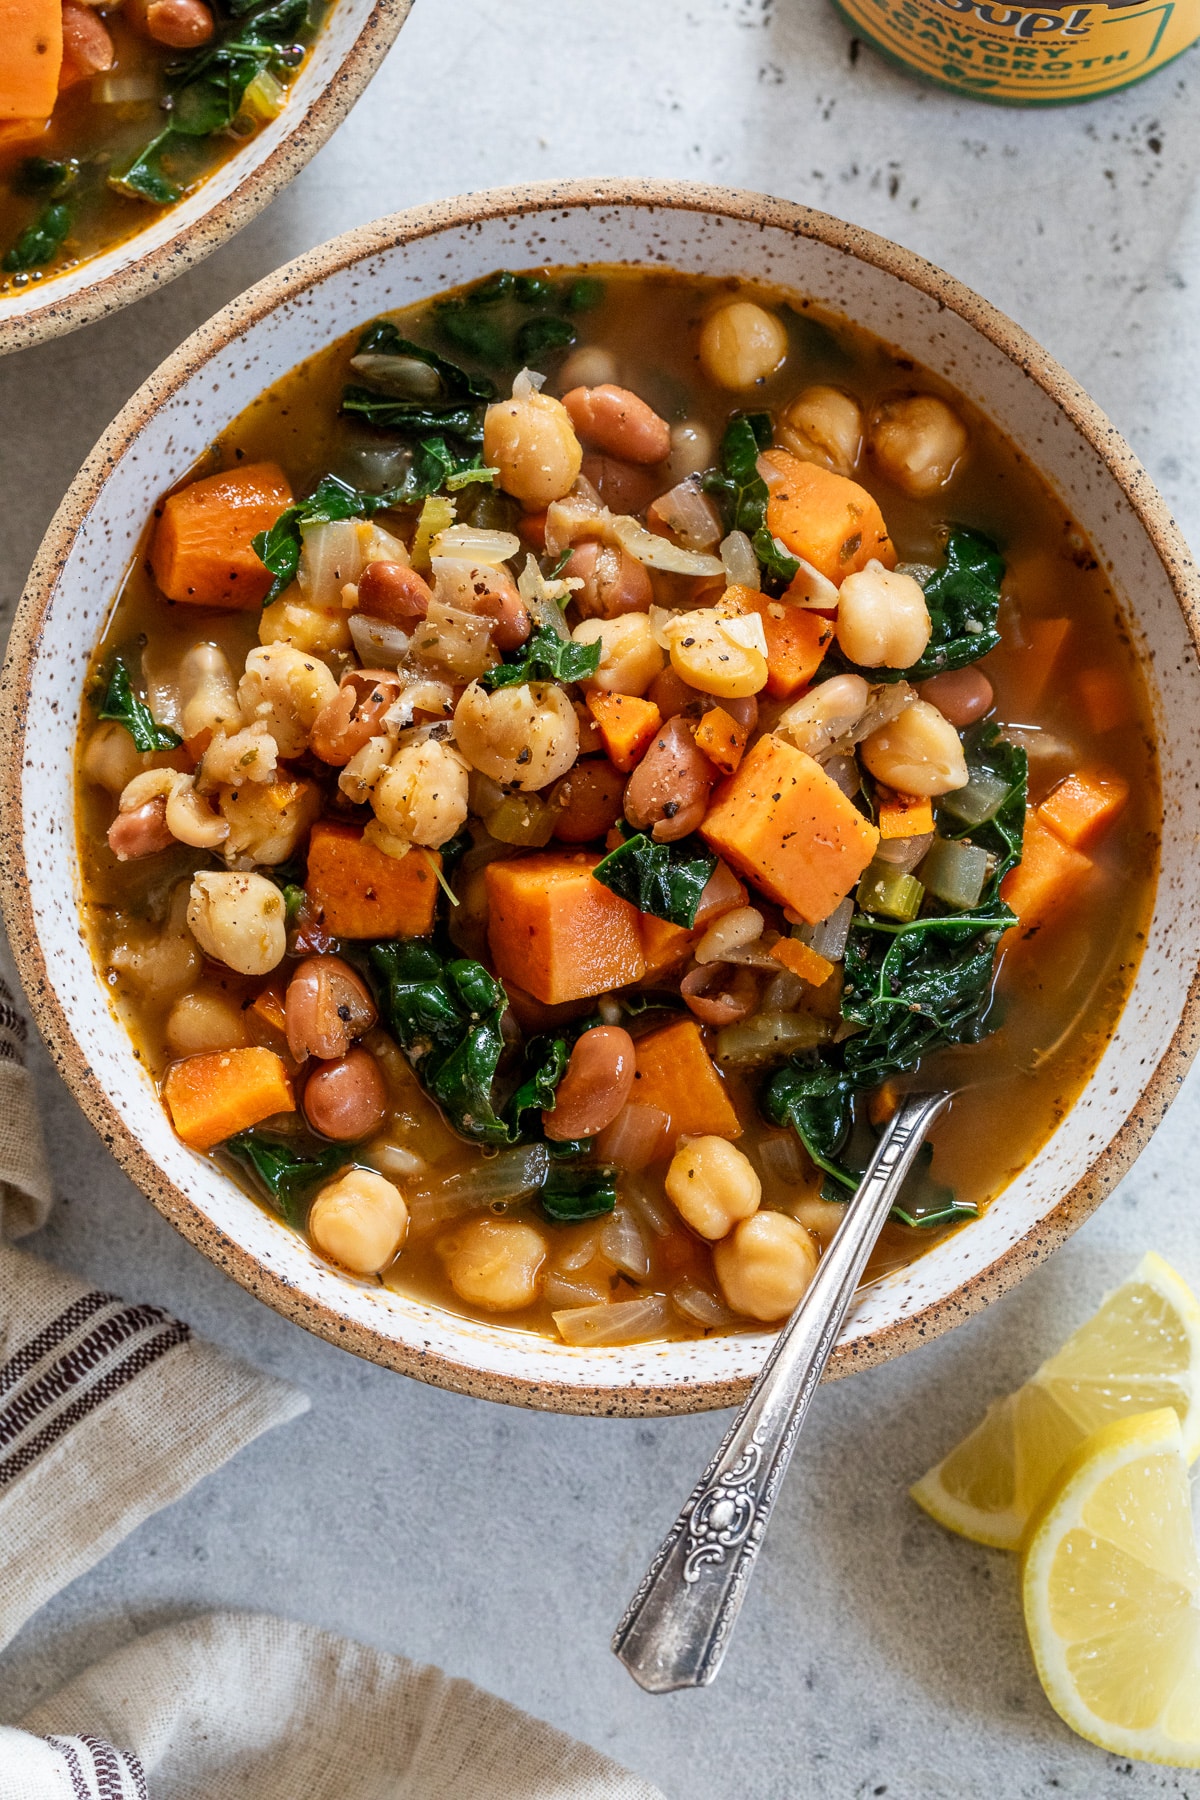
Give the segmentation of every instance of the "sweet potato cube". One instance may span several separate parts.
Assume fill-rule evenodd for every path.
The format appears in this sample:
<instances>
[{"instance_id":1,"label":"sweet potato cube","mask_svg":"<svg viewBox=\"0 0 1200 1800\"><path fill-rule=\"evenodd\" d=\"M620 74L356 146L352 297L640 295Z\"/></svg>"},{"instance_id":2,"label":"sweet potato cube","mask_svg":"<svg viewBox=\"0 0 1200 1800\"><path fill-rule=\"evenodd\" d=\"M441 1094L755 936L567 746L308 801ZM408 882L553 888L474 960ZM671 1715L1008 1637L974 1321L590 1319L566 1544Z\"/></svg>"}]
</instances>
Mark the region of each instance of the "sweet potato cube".
<instances>
[{"instance_id":1,"label":"sweet potato cube","mask_svg":"<svg viewBox=\"0 0 1200 1800\"><path fill-rule=\"evenodd\" d=\"M742 758L749 733L746 727L736 721L721 707L713 706L703 714L695 731L696 746L727 776L735 772Z\"/></svg>"},{"instance_id":2,"label":"sweet potato cube","mask_svg":"<svg viewBox=\"0 0 1200 1800\"><path fill-rule=\"evenodd\" d=\"M1065 898L1077 887L1093 868L1092 860L1067 844L1045 825L1034 809L1026 819L1021 863L1006 876L1001 887L1001 896L1017 915L1022 928L1027 932L1044 924Z\"/></svg>"},{"instance_id":3,"label":"sweet potato cube","mask_svg":"<svg viewBox=\"0 0 1200 1800\"><path fill-rule=\"evenodd\" d=\"M286 476L276 463L264 462L225 471L201 479L167 497L162 506L151 549L151 567L161 591L173 601L230 610L250 610L262 605L273 579L252 548L252 540L259 532L269 529L293 500Z\"/></svg>"},{"instance_id":4,"label":"sweet potato cube","mask_svg":"<svg viewBox=\"0 0 1200 1800\"><path fill-rule=\"evenodd\" d=\"M1027 620L1023 628L1029 646L1016 654L1018 677L1014 683L1015 695L1019 702L1022 717L1031 717L1040 706L1072 633L1072 622L1064 617L1040 618Z\"/></svg>"},{"instance_id":5,"label":"sweet potato cube","mask_svg":"<svg viewBox=\"0 0 1200 1800\"><path fill-rule=\"evenodd\" d=\"M323 820L314 825L310 834L306 890L308 906L331 936L351 939L408 938L428 935L433 926L441 858L437 851L414 849L398 860L365 841L360 828L337 821Z\"/></svg>"},{"instance_id":6,"label":"sweet potato cube","mask_svg":"<svg viewBox=\"0 0 1200 1800\"><path fill-rule=\"evenodd\" d=\"M882 840L903 839L933 832L934 826L931 801L927 797L909 795L889 789L879 784L877 788L877 813L880 836Z\"/></svg>"},{"instance_id":7,"label":"sweet potato cube","mask_svg":"<svg viewBox=\"0 0 1200 1800\"><path fill-rule=\"evenodd\" d=\"M769 695L779 699L792 699L813 680L834 637L833 623L818 612L801 607L785 598L774 599L760 593L747 594L747 590L740 590L749 610L756 611L762 619L767 647L768 675L766 687Z\"/></svg>"},{"instance_id":8,"label":"sweet potato cube","mask_svg":"<svg viewBox=\"0 0 1200 1800\"><path fill-rule=\"evenodd\" d=\"M643 912L640 916L640 924L645 962L644 976L651 976L676 966L688 956L702 933L702 928L691 929Z\"/></svg>"},{"instance_id":9,"label":"sweet potato cube","mask_svg":"<svg viewBox=\"0 0 1200 1800\"><path fill-rule=\"evenodd\" d=\"M284 1064L275 1052L265 1047L248 1047L193 1055L171 1065L163 1083L163 1094L176 1132L189 1147L203 1151L277 1113L295 1111L294 1093Z\"/></svg>"},{"instance_id":10,"label":"sweet potato cube","mask_svg":"<svg viewBox=\"0 0 1200 1800\"><path fill-rule=\"evenodd\" d=\"M1132 697L1129 688L1116 669L1104 665L1080 670L1076 678L1077 691L1085 717L1093 732L1101 734L1132 722L1135 715Z\"/></svg>"},{"instance_id":11,"label":"sweet potato cube","mask_svg":"<svg viewBox=\"0 0 1200 1800\"><path fill-rule=\"evenodd\" d=\"M641 758L661 723L661 712L655 704L640 697L602 690L588 692L587 704L599 730L606 753L618 771L629 773Z\"/></svg>"},{"instance_id":12,"label":"sweet potato cube","mask_svg":"<svg viewBox=\"0 0 1200 1800\"><path fill-rule=\"evenodd\" d=\"M877 502L861 485L818 464L803 462L782 449L770 449L763 455L781 478L770 490L766 519L768 530L790 551L838 586L846 576L876 559L891 569L897 556Z\"/></svg>"},{"instance_id":13,"label":"sweet potato cube","mask_svg":"<svg viewBox=\"0 0 1200 1800\"><path fill-rule=\"evenodd\" d=\"M705 1048L700 1027L694 1020L684 1019L636 1040L636 1073L630 1102L657 1108L668 1116L669 1122L659 1154L672 1153L679 1135L716 1135L735 1140L743 1130L719 1072Z\"/></svg>"},{"instance_id":14,"label":"sweet potato cube","mask_svg":"<svg viewBox=\"0 0 1200 1800\"><path fill-rule=\"evenodd\" d=\"M771 954L784 968L812 987L821 987L834 972L835 965L798 939L781 937L771 948Z\"/></svg>"},{"instance_id":15,"label":"sweet potato cube","mask_svg":"<svg viewBox=\"0 0 1200 1800\"><path fill-rule=\"evenodd\" d=\"M734 775L718 789L700 830L706 841L739 873L810 924L824 920L853 888L874 854L880 835L814 760L772 733L759 738Z\"/></svg>"},{"instance_id":16,"label":"sweet potato cube","mask_svg":"<svg viewBox=\"0 0 1200 1800\"><path fill-rule=\"evenodd\" d=\"M0 0L0 120L24 122L49 118L56 101L63 54L62 0Z\"/></svg>"},{"instance_id":17,"label":"sweet potato cube","mask_svg":"<svg viewBox=\"0 0 1200 1800\"><path fill-rule=\"evenodd\" d=\"M1037 808L1038 817L1066 843L1077 850L1086 851L1099 839L1123 809L1129 797L1129 783L1116 771L1101 766L1076 772L1065 778Z\"/></svg>"},{"instance_id":18,"label":"sweet potato cube","mask_svg":"<svg viewBox=\"0 0 1200 1800\"><path fill-rule=\"evenodd\" d=\"M489 914L488 937L496 972L550 1005L602 994L640 980L646 969L638 909L592 878L600 856L549 852L488 864L486 874Z\"/></svg>"}]
</instances>

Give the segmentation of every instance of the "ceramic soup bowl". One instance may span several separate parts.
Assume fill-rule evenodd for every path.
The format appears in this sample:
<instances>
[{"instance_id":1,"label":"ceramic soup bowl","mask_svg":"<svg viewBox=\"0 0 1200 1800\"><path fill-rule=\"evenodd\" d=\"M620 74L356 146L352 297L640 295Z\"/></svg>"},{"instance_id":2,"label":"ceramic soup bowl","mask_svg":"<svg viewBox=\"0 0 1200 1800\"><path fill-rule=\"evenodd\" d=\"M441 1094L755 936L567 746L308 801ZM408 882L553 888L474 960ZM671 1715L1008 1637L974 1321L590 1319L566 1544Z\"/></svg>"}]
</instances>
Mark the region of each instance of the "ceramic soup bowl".
<instances>
[{"instance_id":1,"label":"ceramic soup bowl","mask_svg":"<svg viewBox=\"0 0 1200 1800\"><path fill-rule=\"evenodd\" d=\"M0 355L65 333L119 310L195 265L255 217L319 150L365 90L411 10L412 0L336 0L280 113L176 206L160 211L147 206L145 227L128 239L61 274L0 297Z\"/></svg>"},{"instance_id":2,"label":"ceramic soup bowl","mask_svg":"<svg viewBox=\"0 0 1200 1800\"><path fill-rule=\"evenodd\" d=\"M356 1353L452 1389L560 1411L647 1414L731 1404L745 1391L773 1340L763 1333L588 1351L452 1314L344 1276L173 1134L152 1084L110 1008L78 926L71 759L87 661L155 501L264 387L354 326L500 268L591 262L645 264L782 285L858 322L952 382L1030 456L1080 522L1129 607L1130 634L1153 695L1165 797L1162 868L1149 942L1119 1026L1087 1088L1046 1146L982 1217L861 1294L831 1363L834 1375L869 1366L941 1333L1010 1288L1090 1213L1146 1145L1195 1049L1200 898L1193 867L1200 834L1198 578L1163 503L1121 438L1075 383L1014 325L946 275L902 249L827 216L757 196L692 187L592 183L476 195L402 214L332 241L247 292L191 337L136 393L75 480L47 535L22 603L3 679L5 838L4 899L10 933L36 1017L78 1101L135 1182L193 1244L281 1313Z\"/></svg>"}]
</instances>

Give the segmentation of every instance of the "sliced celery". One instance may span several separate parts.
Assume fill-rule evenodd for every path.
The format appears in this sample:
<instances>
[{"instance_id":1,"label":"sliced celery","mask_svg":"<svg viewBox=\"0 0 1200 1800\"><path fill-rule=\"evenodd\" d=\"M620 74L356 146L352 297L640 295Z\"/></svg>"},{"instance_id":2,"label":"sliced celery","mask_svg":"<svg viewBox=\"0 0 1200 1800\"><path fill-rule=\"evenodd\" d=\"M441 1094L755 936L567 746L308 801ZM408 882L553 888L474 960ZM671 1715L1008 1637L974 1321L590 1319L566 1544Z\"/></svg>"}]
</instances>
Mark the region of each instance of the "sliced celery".
<instances>
[{"instance_id":1,"label":"sliced celery","mask_svg":"<svg viewBox=\"0 0 1200 1800\"><path fill-rule=\"evenodd\" d=\"M1010 790L1009 784L1002 778L987 770L976 770L971 773L969 782L965 787L942 796L939 802L940 810L970 826L975 826L990 820L999 810Z\"/></svg>"},{"instance_id":2,"label":"sliced celery","mask_svg":"<svg viewBox=\"0 0 1200 1800\"><path fill-rule=\"evenodd\" d=\"M875 860L865 871L857 891L857 904L862 910L907 923L916 918L926 891L919 880L889 864Z\"/></svg>"},{"instance_id":3,"label":"sliced celery","mask_svg":"<svg viewBox=\"0 0 1200 1800\"><path fill-rule=\"evenodd\" d=\"M947 905L962 910L969 910L978 904L988 874L989 858L986 851L976 846L951 840L936 839L919 867L920 878L928 892Z\"/></svg>"}]
</instances>

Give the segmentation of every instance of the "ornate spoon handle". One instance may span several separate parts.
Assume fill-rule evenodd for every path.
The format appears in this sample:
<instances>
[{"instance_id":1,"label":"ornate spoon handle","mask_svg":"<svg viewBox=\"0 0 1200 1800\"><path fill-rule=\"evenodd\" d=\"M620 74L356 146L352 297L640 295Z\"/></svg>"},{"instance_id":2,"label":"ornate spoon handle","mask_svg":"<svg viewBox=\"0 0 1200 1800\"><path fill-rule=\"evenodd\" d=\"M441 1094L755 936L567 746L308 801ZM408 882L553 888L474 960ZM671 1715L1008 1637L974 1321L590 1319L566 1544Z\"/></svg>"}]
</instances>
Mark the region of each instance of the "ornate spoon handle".
<instances>
[{"instance_id":1,"label":"ornate spoon handle","mask_svg":"<svg viewBox=\"0 0 1200 1800\"><path fill-rule=\"evenodd\" d=\"M871 1251L926 1134L952 1096L946 1093L906 1098L893 1117L808 1290L780 1336L728 1434L659 1549L611 1642L615 1653L643 1688L652 1693L708 1685L718 1673L794 1445Z\"/></svg>"}]
</instances>

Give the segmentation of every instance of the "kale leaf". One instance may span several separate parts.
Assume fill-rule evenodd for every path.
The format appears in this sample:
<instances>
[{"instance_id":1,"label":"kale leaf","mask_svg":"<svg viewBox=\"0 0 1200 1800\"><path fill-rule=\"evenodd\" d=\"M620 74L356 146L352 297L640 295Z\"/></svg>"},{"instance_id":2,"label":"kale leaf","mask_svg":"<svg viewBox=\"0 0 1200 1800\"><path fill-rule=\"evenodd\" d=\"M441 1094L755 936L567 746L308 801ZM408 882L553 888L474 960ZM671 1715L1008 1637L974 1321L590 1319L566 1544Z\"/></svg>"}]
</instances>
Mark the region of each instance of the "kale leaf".
<instances>
[{"instance_id":1,"label":"kale leaf","mask_svg":"<svg viewBox=\"0 0 1200 1800\"><path fill-rule=\"evenodd\" d=\"M691 930L701 896L716 867L718 858L695 833L675 842L659 843L638 832L605 856L592 872L595 879L645 912Z\"/></svg>"},{"instance_id":2,"label":"kale leaf","mask_svg":"<svg viewBox=\"0 0 1200 1800\"><path fill-rule=\"evenodd\" d=\"M295 1228L302 1229L306 1221L308 1204L317 1188L354 1160L346 1144L323 1147L253 1128L228 1139L220 1148L249 1171L274 1202L282 1217Z\"/></svg>"},{"instance_id":3,"label":"kale leaf","mask_svg":"<svg viewBox=\"0 0 1200 1800\"><path fill-rule=\"evenodd\" d=\"M557 1158L552 1155L548 1175L538 1197L544 1213L555 1222L573 1223L611 1213L616 1205L618 1172L614 1166Z\"/></svg>"},{"instance_id":4,"label":"kale leaf","mask_svg":"<svg viewBox=\"0 0 1200 1800\"><path fill-rule=\"evenodd\" d=\"M334 475L326 475L310 497L286 509L269 530L258 533L252 540L252 548L274 577L264 604L273 602L295 579L301 555L303 525L368 517L394 502L391 495L370 495L353 488Z\"/></svg>"},{"instance_id":5,"label":"kale leaf","mask_svg":"<svg viewBox=\"0 0 1200 1800\"><path fill-rule=\"evenodd\" d=\"M576 342L577 332L570 322L555 315L543 314L524 322L518 329L515 340L516 360L526 367L538 367L542 358L567 350Z\"/></svg>"},{"instance_id":6,"label":"kale leaf","mask_svg":"<svg viewBox=\"0 0 1200 1800\"><path fill-rule=\"evenodd\" d=\"M1027 799L1028 759L1024 749L1005 740L996 723L984 722L965 733L964 746L969 772L973 775L981 772L998 778L1008 785L1005 797L990 819L979 825L963 825L955 821L951 830L944 815L939 812L938 827L941 837L958 839L969 837L972 843L984 849L996 859L981 899L981 904L996 896L1003 878L1021 859Z\"/></svg>"},{"instance_id":7,"label":"kale leaf","mask_svg":"<svg viewBox=\"0 0 1200 1800\"><path fill-rule=\"evenodd\" d=\"M138 751L146 753L172 749L183 743L181 737L171 728L157 724L148 706L136 692L127 666L122 656L116 655L113 660L99 712L99 718L120 723L129 733Z\"/></svg>"},{"instance_id":8,"label":"kale leaf","mask_svg":"<svg viewBox=\"0 0 1200 1800\"><path fill-rule=\"evenodd\" d=\"M479 453L459 454L450 448L443 437L435 436L419 440L413 451L411 465L403 481L386 496L390 505L410 505L441 491L455 492L474 483L493 484L498 470L484 465Z\"/></svg>"},{"instance_id":9,"label":"kale leaf","mask_svg":"<svg viewBox=\"0 0 1200 1800\"><path fill-rule=\"evenodd\" d=\"M435 352L402 336L394 323L386 318L374 321L364 332L357 345L356 353L400 357L423 364L437 374L441 383L441 397L448 402L485 401L495 397L494 383L484 377L468 374L456 364L440 356Z\"/></svg>"},{"instance_id":10,"label":"kale leaf","mask_svg":"<svg viewBox=\"0 0 1200 1800\"><path fill-rule=\"evenodd\" d=\"M482 404L441 404L399 400L374 393L367 387L351 384L343 390L342 411L375 427L413 436L428 433L451 434L473 444L481 444L483 436Z\"/></svg>"},{"instance_id":11,"label":"kale leaf","mask_svg":"<svg viewBox=\"0 0 1200 1800\"><path fill-rule=\"evenodd\" d=\"M761 1097L761 1110L771 1124L793 1128L813 1162L838 1184L853 1191L858 1179L847 1172L837 1160L851 1132L853 1088L841 1071L825 1067L805 1068L788 1063L770 1078Z\"/></svg>"},{"instance_id":12,"label":"kale leaf","mask_svg":"<svg viewBox=\"0 0 1200 1800\"><path fill-rule=\"evenodd\" d=\"M71 209L60 202L53 202L45 208L36 220L23 231L2 259L2 267L7 272L23 271L43 267L53 260L69 232L72 221Z\"/></svg>"},{"instance_id":13,"label":"kale leaf","mask_svg":"<svg viewBox=\"0 0 1200 1800\"><path fill-rule=\"evenodd\" d=\"M998 618L1005 563L996 545L983 534L963 527L952 527L948 535L944 565L923 583L932 628L929 643L919 660L909 668L865 668L858 671L871 681L893 682L904 679L916 682L975 662L1001 643Z\"/></svg>"},{"instance_id":14,"label":"kale leaf","mask_svg":"<svg viewBox=\"0 0 1200 1800\"><path fill-rule=\"evenodd\" d=\"M508 658L485 672L480 679L483 686L489 690L532 682L556 681L575 682L593 674L599 665L601 646L599 642L583 644L558 636L551 626L538 625L524 644Z\"/></svg>"},{"instance_id":15,"label":"kale leaf","mask_svg":"<svg viewBox=\"0 0 1200 1800\"><path fill-rule=\"evenodd\" d=\"M730 421L722 439L719 469L708 471L701 480L706 491L722 496L727 531L738 530L749 536L758 559L770 575L786 583L797 574L799 563L780 549L765 523L769 490L757 471L757 456L771 444L773 429L770 413L736 414Z\"/></svg>"}]
</instances>

